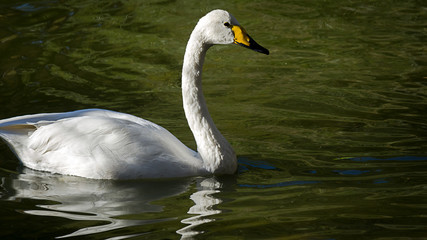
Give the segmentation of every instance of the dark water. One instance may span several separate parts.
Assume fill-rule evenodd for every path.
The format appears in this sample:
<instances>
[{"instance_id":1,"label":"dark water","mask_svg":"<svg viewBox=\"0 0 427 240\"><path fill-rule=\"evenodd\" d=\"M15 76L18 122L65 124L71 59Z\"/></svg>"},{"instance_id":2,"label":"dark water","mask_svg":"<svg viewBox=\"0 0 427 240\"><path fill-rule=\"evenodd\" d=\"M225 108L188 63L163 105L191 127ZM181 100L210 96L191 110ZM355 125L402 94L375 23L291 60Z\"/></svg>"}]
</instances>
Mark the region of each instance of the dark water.
<instances>
[{"instance_id":1,"label":"dark water","mask_svg":"<svg viewBox=\"0 0 427 240\"><path fill-rule=\"evenodd\" d=\"M0 239L49 239L59 237L95 239L342 239L427 239L427 30L427 4L423 1L235 1L218 3L214 1L19 1L0 1L0 118L40 112L55 112L97 107L129 113L145 118L164 126L190 147L194 148L194 142L183 114L180 92L180 74L185 45L191 31L198 19L213 8L228 9L256 41L271 51L268 57L234 46L216 46L209 51L204 68L204 88L210 111L218 127L233 146L239 157L239 173L233 176L177 179L157 181L100 181L36 172L21 167L6 145L0 143Z\"/></svg>"}]
</instances>

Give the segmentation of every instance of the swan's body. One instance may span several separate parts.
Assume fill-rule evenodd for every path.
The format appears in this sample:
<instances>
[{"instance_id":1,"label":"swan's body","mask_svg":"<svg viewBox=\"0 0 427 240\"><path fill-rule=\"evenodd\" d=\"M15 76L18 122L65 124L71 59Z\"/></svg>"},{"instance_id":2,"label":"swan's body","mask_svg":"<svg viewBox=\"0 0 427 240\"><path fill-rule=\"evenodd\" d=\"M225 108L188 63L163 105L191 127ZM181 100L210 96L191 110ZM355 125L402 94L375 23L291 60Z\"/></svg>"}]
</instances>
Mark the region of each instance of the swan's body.
<instances>
[{"instance_id":1,"label":"swan's body","mask_svg":"<svg viewBox=\"0 0 427 240\"><path fill-rule=\"evenodd\" d=\"M212 174L233 174L237 167L236 156L231 146L221 134L214 124L206 106L201 87L203 61L208 48L215 44L229 44L234 43L267 54L268 50L260 46L250 38L234 17L224 10L214 10L199 20L189 39L184 58L182 77L182 90L184 110L190 127L197 143L198 153L188 148L167 130L149 121L127 114L99 109L92 109L61 113L53 113L29 115L0 120L0 137L4 139L25 166L36 170L47 171L55 173L101 179L121 179L144 178L176 177Z\"/></svg>"}]
</instances>

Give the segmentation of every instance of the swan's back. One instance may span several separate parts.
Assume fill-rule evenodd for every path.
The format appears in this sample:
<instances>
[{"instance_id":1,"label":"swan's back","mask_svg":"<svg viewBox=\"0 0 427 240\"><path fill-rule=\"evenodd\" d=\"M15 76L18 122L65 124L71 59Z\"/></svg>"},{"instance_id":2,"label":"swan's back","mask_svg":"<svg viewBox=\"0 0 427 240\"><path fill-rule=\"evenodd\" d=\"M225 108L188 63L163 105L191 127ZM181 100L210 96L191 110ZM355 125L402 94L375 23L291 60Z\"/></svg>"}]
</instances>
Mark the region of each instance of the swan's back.
<instances>
[{"instance_id":1,"label":"swan's back","mask_svg":"<svg viewBox=\"0 0 427 240\"><path fill-rule=\"evenodd\" d=\"M40 114L17 117L0 121L0 136L8 143L26 167L38 170L70 175L74 175L91 178L106 179L154 178L163 177L175 177L202 174L203 165L196 153L188 148L169 132L165 129L149 121L130 115L111 111L96 109L91 109L66 113Z\"/></svg>"}]
</instances>

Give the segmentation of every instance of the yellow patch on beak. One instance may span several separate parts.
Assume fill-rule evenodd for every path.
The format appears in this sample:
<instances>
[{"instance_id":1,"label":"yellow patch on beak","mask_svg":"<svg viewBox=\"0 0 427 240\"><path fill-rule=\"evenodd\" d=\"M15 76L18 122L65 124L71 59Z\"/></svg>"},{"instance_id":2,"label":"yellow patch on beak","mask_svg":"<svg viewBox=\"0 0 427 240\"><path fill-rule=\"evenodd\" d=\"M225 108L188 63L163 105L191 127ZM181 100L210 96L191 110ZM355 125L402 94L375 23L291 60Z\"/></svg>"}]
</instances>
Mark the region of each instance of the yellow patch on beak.
<instances>
[{"instance_id":1,"label":"yellow patch on beak","mask_svg":"<svg viewBox=\"0 0 427 240\"><path fill-rule=\"evenodd\" d=\"M234 35L234 44L239 45L252 50L268 55L269 53L268 49L265 48L261 46L252 39L247 33L243 27L235 25L229 25L228 23L227 27L231 26L231 30L233 31Z\"/></svg>"},{"instance_id":2,"label":"yellow patch on beak","mask_svg":"<svg viewBox=\"0 0 427 240\"><path fill-rule=\"evenodd\" d=\"M250 45L250 39L247 33L243 27L234 25L232 26L232 30L234 33L234 43L237 44L242 44L247 46L248 48Z\"/></svg>"}]
</instances>

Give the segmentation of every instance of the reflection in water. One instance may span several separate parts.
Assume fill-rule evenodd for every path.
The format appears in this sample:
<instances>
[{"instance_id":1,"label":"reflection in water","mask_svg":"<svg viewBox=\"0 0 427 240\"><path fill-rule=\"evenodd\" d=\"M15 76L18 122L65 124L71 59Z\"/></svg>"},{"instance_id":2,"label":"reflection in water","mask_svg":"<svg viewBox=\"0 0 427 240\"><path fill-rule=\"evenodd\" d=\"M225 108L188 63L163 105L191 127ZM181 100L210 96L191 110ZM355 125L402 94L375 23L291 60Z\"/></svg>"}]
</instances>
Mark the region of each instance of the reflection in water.
<instances>
[{"instance_id":1,"label":"reflection in water","mask_svg":"<svg viewBox=\"0 0 427 240\"><path fill-rule=\"evenodd\" d=\"M38 205L38 210L26 210L25 213L40 216L61 217L73 220L107 222L106 224L83 228L59 238L72 237L104 232L126 227L150 224L172 220L176 218L164 218L143 220L125 219L116 218L119 216L152 212L159 212L163 211L163 206L155 205L150 202L163 199L186 192L194 179L180 179L152 181L137 180L133 181L122 181L96 180L38 172L28 169L24 169L24 173L20 174L9 182L3 182L2 187L15 194L8 199L12 200L24 198L53 201L58 204ZM210 195L217 192L220 185L214 178L200 178L197 183L197 192L193 193L190 198L196 204L190 208L188 213L199 215L181 221L191 225L176 231L184 238L200 233L192 231L193 227L212 220L202 217L219 213L220 211L212 210L212 206L222 202ZM120 236L125 238L139 235Z\"/></svg>"},{"instance_id":2,"label":"reflection in water","mask_svg":"<svg viewBox=\"0 0 427 240\"><path fill-rule=\"evenodd\" d=\"M196 215L183 220L181 222L190 225L178 230L177 233L181 234L183 239L191 239L202 232L194 230L192 229L202 224L214 221L216 219L210 218L205 218L208 216L215 215L221 213L221 211L213 209L214 206L222 202L221 200L212 196L214 194L220 192L221 184L214 178L203 179L203 180L197 184L197 192L193 193L189 198L194 201L195 205L190 208L188 212L189 214Z\"/></svg>"}]
</instances>

